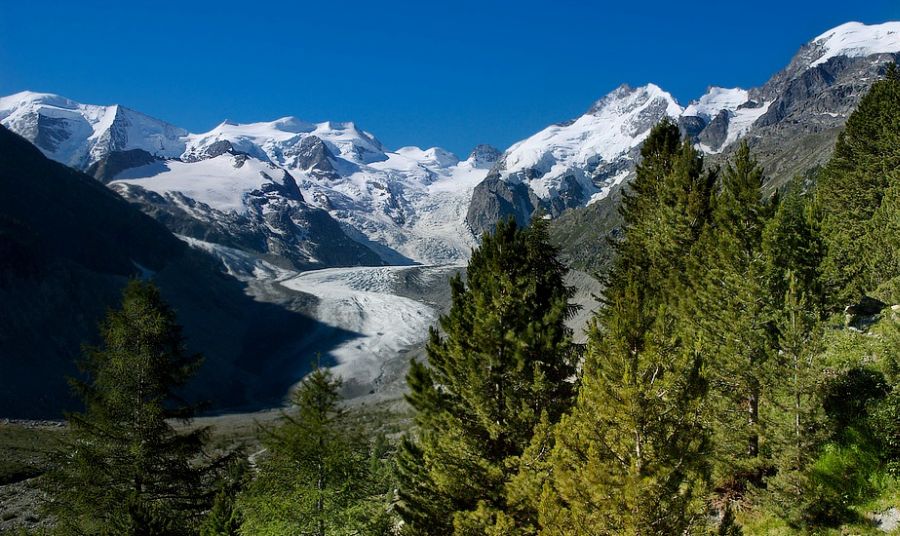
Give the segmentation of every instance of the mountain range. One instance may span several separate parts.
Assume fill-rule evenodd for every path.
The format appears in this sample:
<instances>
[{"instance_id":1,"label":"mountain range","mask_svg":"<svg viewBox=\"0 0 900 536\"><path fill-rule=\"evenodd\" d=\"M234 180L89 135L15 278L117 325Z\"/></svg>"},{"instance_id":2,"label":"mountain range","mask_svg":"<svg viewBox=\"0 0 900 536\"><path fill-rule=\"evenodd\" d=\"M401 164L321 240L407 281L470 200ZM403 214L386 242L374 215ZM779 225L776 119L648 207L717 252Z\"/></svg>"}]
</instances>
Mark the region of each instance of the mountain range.
<instances>
[{"instance_id":1,"label":"mountain range","mask_svg":"<svg viewBox=\"0 0 900 536\"><path fill-rule=\"evenodd\" d=\"M389 151L374 135L349 122L307 123L292 116L261 123L237 124L226 121L207 132L197 134L124 107L84 105L53 94L23 92L0 99L0 123L33 142L48 157L92 175L182 236L246 250L295 269L376 264L442 264L463 262L478 236L501 217L511 215L524 224L538 209L555 218L570 209L586 207L608 197L629 180L642 142L653 125L667 115L714 161L746 138L778 184L824 160L836 134L857 101L900 51L900 22L875 25L846 23L824 33L802 47L789 64L761 87L748 89L713 87L685 107L655 83L634 88L624 84L596 102L580 117L548 127L501 152L489 146L477 146L464 161L442 148L405 147Z\"/></svg>"},{"instance_id":2,"label":"mountain range","mask_svg":"<svg viewBox=\"0 0 900 536\"><path fill-rule=\"evenodd\" d=\"M684 106L659 85L621 86L591 105L581 117L549 126L503 151L481 144L463 159L439 147L387 149L376 136L349 122L309 123L293 117L244 125L225 121L206 133L195 133L125 107L82 104L54 94L27 91L0 98L0 153L2 197L0 249L6 252L0 296L5 311L21 310L26 313L0 316L0 347L19 372L0 380L0 406L23 394L5 378L23 377L38 360L43 371L71 361L83 340L128 276L152 274L163 282L163 292L187 312L186 328L212 360L219 386L241 383L241 395L231 400L217 392L204 393L221 406L248 402L267 371L291 369L304 330L314 329L316 321L295 311L315 311L315 306L283 304L310 296L265 285L286 274L328 267L463 264L481 234L508 215L525 225L538 212L551 219L551 232L570 264L593 271L607 258L606 238L617 231L617 203L635 168L642 143L654 124L669 116L704 154L709 165L720 165L742 139L747 141L767 172L772 190L824 162L850 112L889 63L900 60L900 22L869 25L851 22L831 29L801 47L790 63L759 88L715 88ZM24 326L49 326L64 317L77 319L71 330L52 342ZM225 343L203 330L212 326L236 326ZM260 360L259 340L266 340L273 358ZM32 361L11 357L24 355L35 344ZM224 297L225 303L212 307L206 301ZM28 304L30 292L44 298ZM297 327L288 337L285 326Z\"/></svg>"}]
</instances>

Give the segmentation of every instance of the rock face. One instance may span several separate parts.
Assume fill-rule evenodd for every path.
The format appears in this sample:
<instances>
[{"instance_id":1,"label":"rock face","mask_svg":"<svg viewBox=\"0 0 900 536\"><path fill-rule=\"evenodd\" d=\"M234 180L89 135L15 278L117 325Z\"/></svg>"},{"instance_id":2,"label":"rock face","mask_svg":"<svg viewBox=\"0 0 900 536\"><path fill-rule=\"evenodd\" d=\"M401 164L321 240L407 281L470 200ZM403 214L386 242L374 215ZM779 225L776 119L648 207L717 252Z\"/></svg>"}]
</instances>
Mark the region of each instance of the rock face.
<instances>
[{"instance_id":1,"label":"rock face","mask_svg":"<svg viewBox=\"0 0 900 536\"><path fill-rule=\"evenodd\" d=\"M86 169L86 173L94 177L98 180L105 184L110 182L116 175L128 169L148 165L156 162L159 158L141 149L133 149L124 151L117 151L110 153L91 165Z\"/></svg>"}]
</instances>

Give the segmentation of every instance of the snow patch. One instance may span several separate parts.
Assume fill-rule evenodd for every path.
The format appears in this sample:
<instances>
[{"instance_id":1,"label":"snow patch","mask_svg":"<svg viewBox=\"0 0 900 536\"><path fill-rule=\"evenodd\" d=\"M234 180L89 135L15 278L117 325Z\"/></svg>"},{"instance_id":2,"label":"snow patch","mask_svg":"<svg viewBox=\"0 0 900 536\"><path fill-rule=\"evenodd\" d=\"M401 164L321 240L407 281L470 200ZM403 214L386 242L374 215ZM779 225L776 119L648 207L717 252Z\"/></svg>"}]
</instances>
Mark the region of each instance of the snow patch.
<instances>
[{"instance_id":1,"label":"snow patch","mask_svg":"<svg viewBox=\"0 0 900 536\"><path fill-rule=\"evenodd\" d=\"M749 100L749 95L748 91L740 88L723 88L714 86L709 88L707 92L699 99L691 103L684 111L683 115L688 117L693 116L701 117L707 120L711 120L723 110L735 110L741 105L745 103Z\"/></svg>"}]
</instances>

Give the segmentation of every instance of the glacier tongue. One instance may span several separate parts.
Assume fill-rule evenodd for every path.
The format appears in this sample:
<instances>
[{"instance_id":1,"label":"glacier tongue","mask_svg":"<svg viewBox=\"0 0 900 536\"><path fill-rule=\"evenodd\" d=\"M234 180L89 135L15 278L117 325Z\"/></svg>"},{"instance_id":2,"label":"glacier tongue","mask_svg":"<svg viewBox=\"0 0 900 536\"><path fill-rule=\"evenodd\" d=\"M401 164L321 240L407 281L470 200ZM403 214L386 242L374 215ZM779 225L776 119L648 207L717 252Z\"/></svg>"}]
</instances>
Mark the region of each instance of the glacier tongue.
<instances>
[{"instance_id":1,"label":"glacier tongue","mask_svg":"<svg viewBox=\"0 0 900 536\"><path fill-rule=\"evenodd\" d=\"M394 267L370 267L325 269L307 272L279 281L286 288L311 294L319 299L315 315L318 320L330 326L351 333L348 339L336 345L327 353L338 362L334 371L347 381L365 385L369 385L396 378L382 378L388 365L396 366L398 357L405 361L404 352L424 344L430 328L437 320L438 313L432 305L396 294L397 287L404 274L413 271L421 273L430 278L446 278L453 267Z\"/></svg>"}]
</instances>

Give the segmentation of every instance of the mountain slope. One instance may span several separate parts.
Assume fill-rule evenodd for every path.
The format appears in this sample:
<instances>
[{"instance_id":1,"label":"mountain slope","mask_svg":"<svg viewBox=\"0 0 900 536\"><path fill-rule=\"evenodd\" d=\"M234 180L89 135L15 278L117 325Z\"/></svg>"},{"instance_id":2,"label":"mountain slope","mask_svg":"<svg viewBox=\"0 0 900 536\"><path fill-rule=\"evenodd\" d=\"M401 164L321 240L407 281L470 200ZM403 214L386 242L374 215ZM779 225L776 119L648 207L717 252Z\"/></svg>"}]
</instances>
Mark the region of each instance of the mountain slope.
<instances>
[{"instance_id":1,"label":"mountain slope","mask_svg":"<svg viewBox=\"0 0 900 536\"><path fill-rule=\"evenodd\" d=\"M0 126L0 260L0 401L0 414L7 417L38 417L54 415L73 405L64 376L77 373L74 363L83 342L96 340L97 324L107 309L117 304L120 291L129 277L152 277L177 312L192 350L204 352L207 361L189 391L193 398L209 400L218 408L266 403L280 400L290 384L302 375L308 357L294 354L305 334L317 327L316 322L273 305L258 302L245 295L243 285L223 273L216 260L187 246L161 225L88 176L47 159L27 141Z\"/></svg>"}]
</instances>

